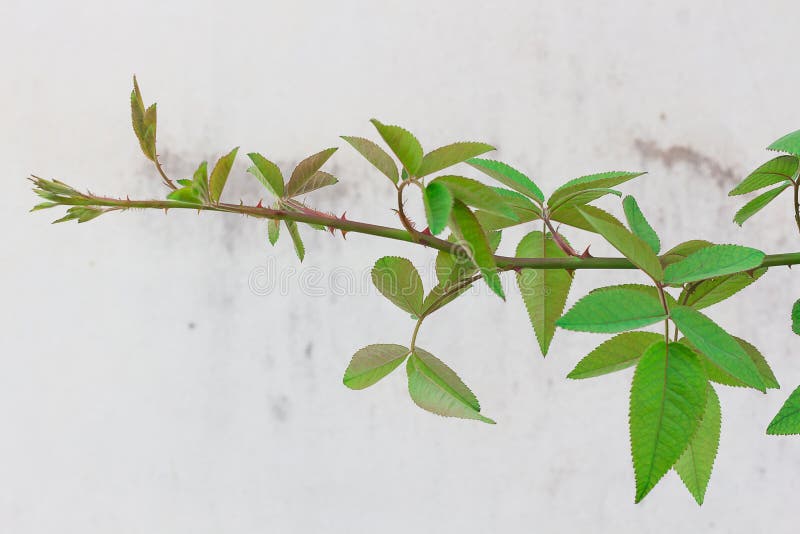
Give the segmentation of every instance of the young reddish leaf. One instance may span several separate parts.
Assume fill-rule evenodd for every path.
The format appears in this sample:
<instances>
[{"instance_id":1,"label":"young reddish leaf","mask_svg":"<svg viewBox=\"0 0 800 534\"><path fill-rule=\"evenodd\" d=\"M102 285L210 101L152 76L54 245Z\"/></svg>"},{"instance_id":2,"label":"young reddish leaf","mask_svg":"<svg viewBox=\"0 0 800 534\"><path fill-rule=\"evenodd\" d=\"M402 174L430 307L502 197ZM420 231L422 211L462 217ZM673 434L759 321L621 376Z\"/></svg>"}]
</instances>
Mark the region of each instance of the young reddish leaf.
<instances>
[{"instance_id":1,"label":"young reddish leaf","mask_svg":"<svg viewBox=\"0 0 800 534\"><path fill-rule=\"evenodd\" d=\"M481 414L478 400L472 392L451 369L431 354L424 350L416 347L407 362L408 386L411 398L420 408L438 415L466 419L473 419L492 424L496 423Z\"/></svg>"},{"instance_id":2,"label":"young reddish leaf","mask_svg":"<svg viewBox=\"0 0 800 534\"><path fill-rule=\"evenodd\" d=\"M423 199L430 232L434 235L439 234L447 225L453 202L453 197L448 188L439 182L432 182L424 189Z\"/></svg>"},{"instance_id":3,"label":"young reddish leaf","mask_svg":"<svg viewBox=\"0 0 800 534\"><path fill-rule=\"evenodd\" d=\"M641 501L682 455L699 425L706 405L707 382L703 368L697 356L689 349L678 343L667 344L662 340L648 347L638 362L631 387L629 420L631 447L636 483L636 503Z\"/></svg>"},{"instance_id":4,"label":"young reddish leaf","mask_svg":"<svg viewBox=\"0 0 800 534\"><path fill-rule=\"evenodd\" d=\"M274 163L258 153L249 153L248 156L254 165L249 168L248 172L257 178L272 195L277 198L283 197L284 193L284 178L278 166Z\"/></svg>"},{"instance_id":5,"label":"young reddish leaf","mask_svg":"<svg viewBox=\"0 0 800 534\"><path fill-rule=\"evenodd\" d=\"M423 157L423 150L418 140L408 131L398 126L390 125L386 125L375 119L371 119L371 121L383 139L400 161L406 171L412 176L416 176L416 173L421 164Z\"/></svg>"},{"instance_id":6,"label":"young reddish leaf","mask_svg":"<svg viewBox=\"0 0 800 534\"><path fill-rule=\"evenodd\" d=\"M632 232L648 244L657 255L660 250L660 240L656 232L648 222L638 205L634 197L628 195L623 200L623 208L629 226Z\"/></svg>"},{"instance_id":7,"label":"young reddish leaf","mask_svg":"<svg viewBox=\"0 0 800 534\"><path fill-rule=\"evenodd\" d=\"M341 138L348 142L352 146L368 161L395 184L397 183L399 178L397 166L390 156L378 145L370 140L365 138L349 136L341 136Z\"/></svg>"},{"instance_id":8,"label":"young reddish leaf","mask_svg":"<svg viewBox=\"0 0 800 534\"><path fill-rule=\"evenodd\" d=\"M366 388L376 383L400 365L410 353L409 349L403 346L395 344L374 344L363 348L356 352L346 370L343 379L344 385L351 389L358 390Z\"/></svg>"},{"instance_id":9,"label":"young reddish leaf","mask_svg":"<svg viewBox=\"0 0 800 534\"><path fill-rule=\"evenodd\" d=\"M731 196L739 195L751 192L783 181L792 180L798 170L798 159L796 156L785 155L774 158L759 167L728 193Z\"/></svg>"},{"instance_id":10,"label":"young reddish leaf","mask_svg":"<svg viewBox=\"0 0 800 534\"><path fill-rule=\"evenodd\" d=\"M517 283L543 356L546 356L556 328L556 321L563 312L573 277L568 271L559 269L521 269L517 275ZM534 231L525 236L520 242L516 251L517 257L549 258L563 258L568 256L560 248L549 233L545 236L542 232Z\"/></svg>"},{"instance_id":11,"label":"young reddish leaf","mask_svg":"<svg viewBox=\"0 0 800 534\"><path fill-rule=\"evenodd\" d=\"M423 312L423 285L419 273L410 261L404 258L387 256L379 259L375 264L371 273L373 284L386 298L402 309L413 315L418 316Z\"/></svg>"},{"instance_id":12,"label":"young reddish leaf","mask_svg":"<svg viewBox=\"0 0 800 534\"><path fill-rule=\"evenodd\" d=\"M294 170L286 186L286 196L291 197L296 196L304 192L308 191L308 182L312 180L317 172L332 155L338 149L334 147L326 149L310 156L300 162Z\"/></svg>"},{"instance_id":13,"label":"young reddish leaf","mask_svg":"<svg viewBox=\"0 0 800 534\"><path fill-rule=\"evenodd\" d=\"M516 191L528 197L538 201L540 204L544 202L544 195L538 186L527 176L509 165L499 161L477 158L473 158L466 161L471 166Z\"/></svg>"},{"instance_id":14,"label":"young reddish leaf","mask_svg":"<svg viewBox=\"0 0 800 534\"><path fill-rule=\"evenodd\" d=\"M474 157L496 149L494 147L485 143L473 142L458 142L435 149L424 156L419 167L416 172L418 177L426 176L467 160Z\"/></svg>"},{"instance_id":15,"label":"young reddish leaf","mask_svg":"<svg viewBox=\"0 0 800 534\"><path fill-rule=\"evenodd\" d=\"M719 442L721 426L721 411L719 399L713 388L709 383L707 392L706 403L700 424L686 449L676 463L674 467L686 487L693 496L698 504L702 505L717 453Z\"/></svg>"},{"instance_id":16,"label":"young reddish leaf","mask_svg":"<svg viewBox=\"0 0 800 534\"><path fill-rule=\"evenodd\" d=\"M583 358L566 377L573 379L584 379L599 376L628 368L636 364L644 352L655 343L664 339L662 335L650 332L625 332L615 336L601 344Z\"/></svg>"},{"instance_id":17,"label":"young reddish leaf","mask_svg":"<svg viewBox=\"0 0 800 534\"><path fill-rule=\"evenodd\" d=\"M226 155L220 158L215 165L211 173L209 180L209 195L212 202L218 203L223 190L225 186L236 155L238 151L238 146Z\"/></svg>"},{"instance_id":18,"label":"young reddish leaf","mask_svg":"<svg viewBox=\"0 0 800 534\"><path fill-rule=\"evenodd\" d=\"M149 160L156 161L156 139L157 115L156 104L151 105L149 108L145 109L142 97L135 75L133 79L134 87L131 94L131 114L133 130L140 144L142 151Z\"/></svg>"}]
</instances>

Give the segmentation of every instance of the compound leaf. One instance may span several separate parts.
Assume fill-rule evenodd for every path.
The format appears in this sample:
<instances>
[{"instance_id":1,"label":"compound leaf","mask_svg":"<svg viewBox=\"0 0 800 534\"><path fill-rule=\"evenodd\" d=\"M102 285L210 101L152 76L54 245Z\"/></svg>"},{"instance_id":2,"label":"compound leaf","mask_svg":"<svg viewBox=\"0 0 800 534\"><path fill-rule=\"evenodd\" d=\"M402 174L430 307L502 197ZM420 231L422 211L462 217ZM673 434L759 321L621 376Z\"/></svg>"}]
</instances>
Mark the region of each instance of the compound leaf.
<instances>
[{"instance_id":1,"label":"compound leaf","mask_svg":"<svg viewBox=\"0 0 800 534\"><path fill-rule=\"evenodd\" d=\"M451 225L453 230L462 241L466 243L467 253L470 259L480 270L483 278L492 291L503 299L505 297L493 254L487 237L474 215L465 204L455 199L451 213Z\"/></svg>"},{"instance_id":2,"label":"compound leaf","mask_svg":"<svg viewBox=\"0 0 800 534\"><path fill-rule=\"evenodd\" d=\"M617 335L601 344L583 358L566 377L573 379L582 379L599 376L628 368L636 364L639 359L650 346L664 339L662 335L650 332L626 332Z\"/></svg>"},{"instance_id":3,"label":"compound leaf","mask_svg":"<svg viewBox=\"0 0 800 534\"><path fill-rule=\"evenodd\" d=\"M449 190L445 185L434 181L427 185L424 191L423 199L430 232L434 235L439 234L447 225L452 207L453 201L453 197Z\"/></svg>"},{"instance_id":4,"label":"compound leaf","mask_svg":"<svg viewBox=\"0 0 800 534\"><path fill-rule=\"evenodd\" d=\"M384 151L380 146L368 139L350 136L340 136L352 146L368 161L395 184L397 183L399 178L397 166L389 154Z\"/></svg>"},{"instance_id":5,"label":"compound leaf","mask_svg":"<svg viewBox=\"0 0 800 534\"><path fill-rule=\"evenodd\" d=\"M277 165L258 153L249 153L248 156L254 164L247 171L257 178L274 197L281 198L284 194L284 179L282 174Z\"/></svg>"},{"instance_id":6,"label":"compound leaf","mask_svg":"<svg viewBox=\"0 0 800 534\"><path fill-rule=\"evenodd\" d=\"M660 240L657 234L645 217L638 205L634 197L628 195L623 200L623 207L627 222L632 232L640 238L651 247L657 255L660 250Z\"/></svg>"},{"instance_id":7,"label":"compound leaf","mask_svg":"<svg viewBox=\"0 0 800 534\"><path fill-rule=\"evenodd\" d=\"M469 165L529 198L536 200L540 203L544 203L544 196L540 188L527 176L509 165L499 161L477 158L473 158L466 161Z\"/></svg>"},{"instance_id":8,"label":"compound leaf","mask_svg":"<svg viewBox=\"0 0 800 534\"><path fill-rule=\"evenodd\" d=\"M408 131L398 126L392 125L386 125L375 119L370 119L373 124L382 138L400 161L404 168L410 175L415 176L423 158L423 150L418 140Z\"/></svg>"},{"instance_id":9,"label":"compound leaf","mask_svg":"<svg viewBox=\"0 0 800 534\"><path fill-rule=\"evenodd\" d=\"M209 180L209 194L211 202L218 203L223 190L225 186L236 155L238 151L238 146L221 158L216 163L211 173Z\"/></svg>"},{"instance_id":10,"label":"compound leaf","mask_svg":"<svg viewBox=\"0 0 800 534\"><path fill-rule=\"evenodd\" d=\"M756 249L735 245L713 245L701 249L689 255L685 259L668 265L664 271L664 281L670 284L681 284L739 272L754 269L760 266L764 258L764 253Z\"/></svg>"},{"instance_id":11,"label":"compound leaf","mask_svg":"<svg viewBox=\"0 0 800 534\"><path fill-rule=\"evenodd\" d=\"M707 382L703 368L696 354L681 344L660 341L650 346L638 362L634 376L630 396L630 412L629 416L631 447L636 483L636 503L640 502L682 455L700 423L706 403Z\"/></svg>"},{"instance_id":12,"label":"compound leaf","mask_svg":"<svg viewBox=\"0 0 800 534\"><path fill-rule=\"evenodd\" d=\"M766 387L755 364L751 358L734 337L729 334L705 315L692 308L685 306L677 306L671 309L671 318L690 343L726 372L749 386L764 392Z\"/></svg>"},{"instance_id":13,"label":"compound leaf","mask_svg":"<svg viewBox=\"0 0 800 534\"><path fill-rule=\"evenodd\" d=\"M600 333L615 333L647 326L668 318L666 312L658 299L641 291L627 288L612 288L607 290L589 293L581 299L564 315L556 321L556 325L569 330Z\"/></svg>"},{"instance_id":14,"label":"compound leaf","mask_svg":"<svg viewBox=\"0 0 800 534\"><path fill-rule=\"evenodd\" d=\"M713 387L709 384L707 388L706 404L703 413L701 422L686 449L676 463L674 467L687 489L693 496L698 504L702 506L718 449L721 426L721 409L719 399Z\"/></svg>"},{"instance_id":15,"label":"compound leaf","mask_svg":"<svg viewBox=\"0 0 800 534\"><path fill-rule=\"evenodd\" d=\"M766 206L792 184L792 181L787 181L777 187L767 191L759 195L744 205L735 215L733 220L741 227L744 222L757 213Z\"/></svg>"},{"instance_id":16,"label":"compound leaf","mask_svg":"<svg viewBox=\"0 0 800 534\"><path fill-rule=\"evenodd\" d=\"M334 147L323 150L304 159L296 166L286 186L286 196L293 197L308 191L308 182L314 178L318 170L323 166L338 148Z\"/></svg>"},{"instance_id":17,"label":"compound leaf","mask_svg":"<svg viewBox=\"0 0 800 534\"><path fill-rule=\"evenodd\" d=\"M542 353L546 355L555 332L556 321L562 314L572 282L572 276L568 271L560 269L521 269L517 275L517 283ZM526 235L520 242L516 251L517 257L547 258L562 258L567 256L559 247L550 234L535 231Z\"/></svg>"},{"instance_id":18,"label":"compound leaf","mask_svg":"<svg viewBox=\"0 0 800 534\"><path fill-rule=\"evenodd\" d=\"M763 164L754 171L728 193L730 197L747 193L787 180L792 180L798 169L798 160L797 156L783 155L775 158Z\"/></svg>"},{"instance_id":19,"label":"compound leaf","mask_svg":"<svg viewBox=\"0 0 800 534\"><path fill-rule=\"evenodd\" d=\"M496 149L494 147L485 143L475 142L458 142L435 149L424 156L417 172L417 177L423 177L474 157Z\"/></svg>"},{"instance_id":20,"label":"compound leaf","mask_svg":"<svg viewBox=\"0 0 800 534\"><path fill-rule=\"evenodd\" d=\"M793 435L800 434L800 386L792 392L792 393L768 426L766 433L770 435Z\"/></svg>"},{"instance_id":21,"label":"compound leaf","mask_svg":"<svg viewBox=\"0 0 800 534\"><path fill-rule=\"evenodd\" d=\"M386 298L402 309L415 316L421 315L423 308L423 285L418 271L408 259L398 257L386 256L378 260L372 270L371 276L374 285Z\"/></svg>"},{"instance_id":22,"label":"compound leaf","mask_svg":"<svg viewBox=\"0 0 800 534\"><path fill-rule=\"evenodd\" d=\"M432 413L447 417L454 417L466 419L473 419L492 424L495 422L481 414L478 400L472 392L451 369L433 355L424 350L416 347L407 361L408 387L411 398L419 407Z\"/></svg>"},{"instance_id":23,"label":"compound leaf","mask_svg":"<svg viewBox=\"0 0 800 534\"><path fill-rule=\"evenodd\" d=\"M396 344L372 344L357 351L352 358L345 372L343 379L344 385L351 389L358 390L371 386L387 375L401 364L410 353L410 349Z\"/></svg>"}]
</instances>

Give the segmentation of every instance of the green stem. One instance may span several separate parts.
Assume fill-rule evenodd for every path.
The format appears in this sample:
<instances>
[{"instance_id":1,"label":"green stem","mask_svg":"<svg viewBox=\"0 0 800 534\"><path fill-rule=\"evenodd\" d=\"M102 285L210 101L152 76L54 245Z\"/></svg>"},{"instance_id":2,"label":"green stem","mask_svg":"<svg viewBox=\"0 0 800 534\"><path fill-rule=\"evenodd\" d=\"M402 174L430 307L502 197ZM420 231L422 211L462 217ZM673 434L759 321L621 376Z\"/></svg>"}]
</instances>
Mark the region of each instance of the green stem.
<instances>
[{"instance_id":1,"label":"green stem","mask_svg":"<svg viewBox=\"0 0 800 534\"><path fill-rule=\"evenodd\" d=\"M794 203L795 219L799 232L800 230L800 177L794 183Z\"/></svg>"},{"instance_id":2,"label":"green stem","mask_svg":"<svg viewBox=\"0 0 800 534\"><path fill-rule=\"evenodd\" d=\"M320 225L349 232L359 233L401 241L420 244L434 249L456 254L462 252L459 245L418 231L413 235L406 230L339 218L332 215L303 213L280 209L224 203L203 205L169 200L132 200L86 195L81 197L59 199L59 204L115 208L119 210L136 209L186 209L230 213L266 219L295 221L303 223ZM504 271L524 268L545 269L638 269L627 258L600 257L534 258L522 258L497 255L495 259L498 268ZM767 255L760 267L769 267L800 264L800 252Z\"/></svg>"}]
</instances>

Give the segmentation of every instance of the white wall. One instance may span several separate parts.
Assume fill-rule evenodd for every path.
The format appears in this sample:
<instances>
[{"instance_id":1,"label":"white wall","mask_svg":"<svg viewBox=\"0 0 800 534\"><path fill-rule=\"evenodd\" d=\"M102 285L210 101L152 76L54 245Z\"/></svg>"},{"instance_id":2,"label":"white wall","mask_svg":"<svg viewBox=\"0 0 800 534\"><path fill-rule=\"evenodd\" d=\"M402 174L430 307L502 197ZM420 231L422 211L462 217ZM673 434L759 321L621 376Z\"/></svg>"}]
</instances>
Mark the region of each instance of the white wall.
<instances>
[{"instance_id":1,"label":"white wall","mask_svg":"<svg viewBox=\"0 0 800 534\"><path fill-rule=\"evenodd\" d=\"M429 149L457 139L487 140L501 147L497 156L529 171L548 192L565 179L602 169L648 170L649 177L624 188L638 197L668 246L693 237L757 246L771 253L799 249L788 197L739 230L730 220L741 202L725 195L736 180L770 156L761 147L800 126L797 56L800 4L783 2L369 2L42 2L3 0L0 10L0 148L4 193L0 262L3 284L0 413L0 531L12 533L275 533L522 532L795 531L800 439L765 437L765 426L800 379L797 338L789 332L788 309L800 293L798 273L775 268L752 289L711 311L712 317L763 349L784 387L769 394L722 388L723 437L706 504L699 509L673 473L636 507L627 433L627 397L631 371L579 383L563 377L603 337L558 332L549 358L542 360L511 277L505 305L485 292L437 314L424 329L419 342L458 370L498 426L442 419L418 410L407 397L402 370L369 391L349 392L340 380L352 352L373 342L407 342L413 323L371 290L354 296L306 295L295 281L287 294L256 295L248 282L252 272L269 263L282 272L299 268L287 239L270 249L264 223L244 218L160 212L115 214L86 225L49 225L55 213L25 213L35 201L24 178L31 172L108 194L150 197L165 193L136 146L129 124L130 75L137 72L146 101L158 100L160 149L169 172L182 176L234 146L263 152L285 165L339 141L338 134L371 135L370 116L408 126ZM330 165L342 183L313 197L313 203L355 219L394 224L389 184L345 145ZM401 253L430 268L432 252L352 233L345 241L305 229L309 252L300 272L346 268L362 274L381 255ZM579 272L570 301L598 285L637 278L633 273ZM239 159L226 195L254 201L260 191ZM511 232L502 250L511 252L522 234ZM572 240L582 245L599 240L574 231ZM612 251L595 243L594 254Z\"/></svg>"}]
</instances>

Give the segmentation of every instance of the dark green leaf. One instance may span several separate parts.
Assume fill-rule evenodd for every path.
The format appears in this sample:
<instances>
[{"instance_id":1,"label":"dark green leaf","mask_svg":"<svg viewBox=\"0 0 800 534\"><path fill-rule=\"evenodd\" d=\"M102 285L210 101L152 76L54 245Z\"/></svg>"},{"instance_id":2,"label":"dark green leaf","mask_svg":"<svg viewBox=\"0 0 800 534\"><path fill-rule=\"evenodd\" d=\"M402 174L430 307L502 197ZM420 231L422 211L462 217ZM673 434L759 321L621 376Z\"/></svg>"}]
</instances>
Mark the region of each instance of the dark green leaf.
<instances>
[{"instance_id":1,"label":"dark green leaf","mask_svg":"<svg viewBox=\"0 0 800 534\"><path fill-rule=\"evenodd\" d=\"M800 299L794 303L791 314L792 326L792 330L795 334L800 335Z\"/></svg>"},{"instance_id":2,"label":"dark green leaf","mask_svg":"<svg viewBox=\"0 0 800 534\"><path fill-rule=\"evenodd\" d=\"M795 435L800 434L800 386L791 393L791 394L785 403L773 419L769 425L766 432L770 435Z\"/></svg>"},{"instance_id":3,"label":"dark green leaf","mask_svg":"<svg viewBox=\"0 0 800 534\"><path fill-rule=\"evenodd\" d=\"M453 197L449 190L445 185L435 181L427 185L424 191L423 199L430 232L434 235L439 234L447 225L453 202Z\"/></svg>"},{"instance_id":4,"label":"dark green leaf","mask_svg":"<svg viewBox=\"0 0 800 534\"><path fill-rule=\"evenodd\" d=\"M702 505L717 453L719 442L721 426L721 411L719 399L713 387L709 384L701 422L686 449L676 463L674 467L683 482L698 504Z\"/></svg>"},{"instance_id":5,"label":"dark green leaf","mask_svg":"<svg viewBox=\"0 0 800 534\"><path fill-rule=\"evenodd\" d=\"M495 147L484 143L474 142L459 142L435 149L424 156L417 172L418 177L426 176L467 160L476 156L495 149Z\"/></svg>"},{"instance_id":6,"label":"dark green leaf","mask_svg":"<svg viewBox=\"0 0 800 534\"><path fill-rule=\"evenodd\" d=\"M626 332L617 335L601 344L582 359L566 377L573 379L583 379L603 375L627 368L636 364L644 352L655 343L663 340L663 335L649 332Z\"/></svg>"},{"instance_id":7,"label":"dark green leaf","mask_svg":"<svg viewBox=\"0 0 800 534\"><path fill-rule=\"evenodd\" d=\"M226 183L235 158L238 151L238 146L226 155L220 158L216 163L211 173L209 180L209 193L211 201L215 203L219 202L219 200Z\"/></svg>"},{"instance_id":8,"label":"dark green leaf","mask_svg":"<svg viewBox=\"0 0 800 534\"><path fill-rule=\"evenodd\" d=\"M663 320L667 318L667 314L658 299L635 289L617 288L590 293L581 299L563 316L557 321L556 325L569 330L602 333L615 333L647 326Z\"/></svg>"},{"instance_id":9,"label":"dark green leaf","mask_svg":"<svg viewBox=\"0 0 800 534\"><path fill-rule=\"evenodd\" d=\"M374 344L363 348L356 352L352 358L345 372L343 380L344 385L351 389L358 390L371 386L387 375L401 364L409 354L410 350L403 346L395 344Z\"/></svg>"},{"instance_id":10,"label":"dark green leaf","mask_svg":"<svg viewBox=\"0 0 800 534\"><path fill-rule=\"evenodd\" d=\"M372 270L372 280L377 289L388 299L396 305L411 314L418 316L423 312L423 285L419 273L410 261L404 258L387 256L378 260Z\"/></svg>"},{"instance_id":11,"label":"dark green leaf","mask_svg":"<svg viewBox=\"0 0 800 534\"><path fill-rule=\"evenodd\" d=\"M278 166L258 153L249 153L248 156L254 164L247 171L257 178L274 197L279 198L283 197L284 191L284 178Z\"/></svg>"},{"instance_id":12,"label":"dark green leaf","mask_svg":"<svg viewBox=\"0 0 800 534\"><path fill-rule=\"evenodd\" d=\"M760 266L764 258L764 253L752 248L735 245L713 245L701 249L691 254L682 260L668 265L664 271L664 281L670 284L682 284L728 274L754 269Z\"/></svg>"},{"instance_id":13,"label":"dark green leaf","mask_svg":"<svg viewBox=\"0 0 800 534\"><path fill-rule=\"evenodd\" d=\"M485 417L480 413L480 406L478 400L472 392L451 369L431 354L424 350L417 347L408 359L407 366L409 392L413 401L424 410L443 416L477 420L488 423L495 424L492 420Z\"/></svg>"},{"instance_id":14,"label":"dark green leaf","mask_svg":"<svg viewBox=\"0 0 800 534\"><path fill-rule=\"evenodd\" d=\"M309 182L315 179L316 172L324 165L337 149L336 147L326 149L310 156L299 163L294 170L286 186L286 196L291 197L296 196L308 191Z\"/></svg>"},{"instance_id":15,"label":"dark green leaf","mask_svg":"<svg viewBox=\"0 0 800 534\"><path fill-rule=\"evenodd\" d=\"M753 172L733 189L729 192L729 196L741 195L747 193L787 180L792 180L798 169L798 157L784 155L775 158L762 165Z\"/></svg>"},{"instance_id":16,"label":"dark green leaf","mask_svg":"<svg viewBox=\"0 0 800 534\"><path fill-rule=\"evenodd\" d=\"M365 138L348 136L341 137L352 146L368 161L395 184L398 182L398 170L396 164L389 155L379 146L370 140Z\"/></svg>"},{"instance_id":17,"label":"dark green leaf","mask_svg":"<svg viewBox=\"0 0 800 534\"><path fill-rule=\"evenodd\" d=\"M467 160L468 164L505 185L528 197L536 200L540 203L544 203L544 195L538 186L524 174L509 165L498 161L477 158Z\"/></svg>"},{"instance_id":18,"label":"dark green leaf","mask_svg":"<svg viewBox=\"0 0 800 534\"><path fill-rule=\"evenodd\" d=\"M486 235L475 217L466 205L455 199L451 213L451 223L453 230L464 244L469 258L480 270L483 277L490 289L503 299L505 298L500 278L496 266L495 260Z\"/></svg>"},{"instance_id":19,"label":"dark green leaf","mask_svg":"<svg viewBox=\"0 0 800 534\"><path fill-rule=\"evenodd\" d=\"M682 455L699 425L706 405L707 381L700 361L692 351L678 343L667 344L662 340L649 347L638 363L634 376L630 396L630 413L629 417L631 446L636 482L636 503L640 502Z\"/></svg>"},{"instance_id":20,"label":"dark green leaf","mask_svg":"<svg viewBox=\"0 0 800 534\"><path fill-rule=\"evenodd\" d=\"M740 226L747 220L761 210L792 184L790 181L786 181L777 187L763 193L746 203L735 215L733 220Z\"/></svg>"},{"instance_id":21,"label":"dark green leaf","mask_svg":"<svg viewBox=\"0 0 800 534\"><path fill-rule=\"evenodd\" d=\"M408 131L398 126L390 125L386 125L375 119L370 120L383 139L400 161L404 168L410 175L415 176L423 158L423 150L418 140Z\"/></svg>"},{"instance_id":22,"label":"dark green leaf","mask_svg":"<svg viewBox=\"0 0 800 534\"><path fill-rule=\"evenodd\" d=\"M623 208L629 226L632 232L639 237L651 247L657 255L660 250L660 239L655 231L646 219L633 196L626 196L623 200Z\"/></svg>"}]
</instances>

